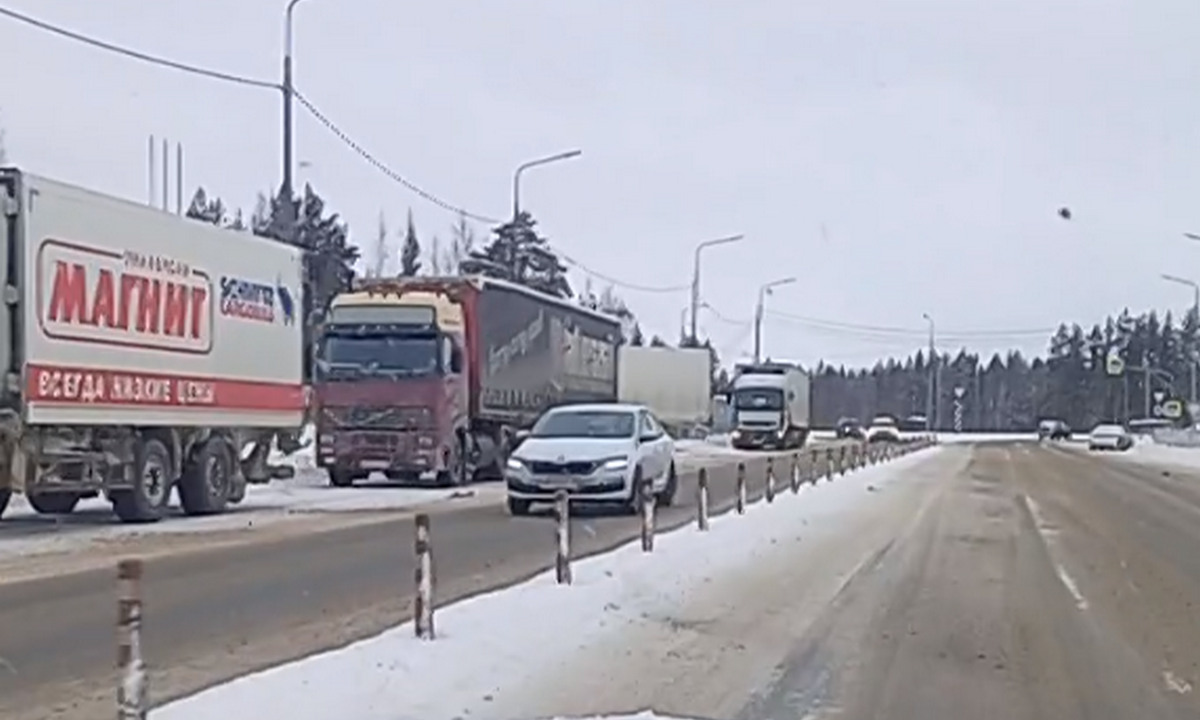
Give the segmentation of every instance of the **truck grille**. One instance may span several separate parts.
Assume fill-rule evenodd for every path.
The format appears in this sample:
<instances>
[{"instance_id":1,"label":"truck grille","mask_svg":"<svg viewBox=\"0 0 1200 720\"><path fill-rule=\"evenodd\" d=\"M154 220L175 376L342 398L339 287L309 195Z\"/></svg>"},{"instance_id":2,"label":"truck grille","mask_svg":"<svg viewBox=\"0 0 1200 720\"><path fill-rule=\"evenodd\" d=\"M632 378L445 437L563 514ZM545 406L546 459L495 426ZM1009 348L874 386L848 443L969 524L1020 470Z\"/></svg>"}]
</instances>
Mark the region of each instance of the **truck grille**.
<instances>
[{"instance_id":1,"label":"truck grille","mask_svg":"<svg viewBox=\"0 0 1200 720\"><path fill-rule=\"evenodd\" d=\"M583 462L579 461L559 463L555 462L535 461L530 464L530 469L534 474L543 475L589 475L595 470L597 463L593 462Z\"/></svg>"},{"instance_id":2,"label":"truck grille","mask_svg":"<svg viewBox=\"0 0 1200 720\"><path fill-rule=\"evenodd\" d=\"M419 408L396 406L361 406L346 408L324 408L323 417L335 427L346 429L390 429L399 430L420 428L430 424L431 414L427 408Z\"/></svg>"}]
</instances>

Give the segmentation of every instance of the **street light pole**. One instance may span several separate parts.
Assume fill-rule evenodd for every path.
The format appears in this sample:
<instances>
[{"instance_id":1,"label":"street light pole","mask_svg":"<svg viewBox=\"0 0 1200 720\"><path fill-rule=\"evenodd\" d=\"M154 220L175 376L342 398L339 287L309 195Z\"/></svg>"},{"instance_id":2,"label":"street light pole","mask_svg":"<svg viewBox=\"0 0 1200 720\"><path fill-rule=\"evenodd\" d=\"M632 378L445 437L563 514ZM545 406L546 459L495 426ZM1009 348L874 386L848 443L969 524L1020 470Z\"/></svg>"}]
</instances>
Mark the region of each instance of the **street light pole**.
<instances>
[{"instance_id":1,"label":"street light pole","mask_svg":"<svg viewBox=\"0 0 1200 720\"><path fill-rule=\"evenodd\" d=\"M282 188L287 198L291 199L293 183L293 113L292 106L294 91L292 71L293 43L293 15L295 7L302 0L290 0L286 7L282 90L283 96L282 139L283 171Z\"/></svg>"},{"instance_id":2,"label":"street light pole","mask_svg":"<svg viewBox=\"0 0 1200 720\"><path fill-rule=\"evenodd\" d=\"M523 163L516 168L513 178L513 222L518 219L520 212L520 181L522 173L527 169L574 158L582 154L581 150L576 149L549 156L539 158Z\"/></svg>"},{"instance_id":3,"label":"street light pole","mask_svg":"<svg viewBox=\"0 0 1200 720\"><path fill-rule=\"evenodd\" d=\"M928 313L923 313L922 317L928 322L929 330L929 376L927 386L926 409L926 431L933 431L934 427L935 399L935 390L934 386L936 375L936 369L935 322Z\"/></svg>"},{"instance_id":4,"label":"street light pole","mask_svg":"<svg viewBox=\"0 0 1200 720\"><path fill-rule=\"evenodd\" d=\"M744 236L740 234L701 242L696 247L694 253L693 273L691 285L691 295L690 306L691 310L690 331L690 337L693 343L697 340L698 312L700 301L700 266L701 252L706 248L741 241Z\"/></svg>"},{"instance_id":5,"label":"street light pole","mask_svg":"<svg viewBox=\"0 0 1200 720\"><path fill-rule=\"evenodd\" d=\"M1200 283L1184 278L1164 273L1160 275L1163 280L1177 284L1183 285L1191 288L1193 292L1193 305L1192 312L1198 322L1200 319ZM1193 353L1189 358L1190 380L1190 402L1194 404L1197 402L1198 387L1197 382L1197 364L1198 360L1194 353L1194 348L1191 348Z\"/></svg>"},{"instance_id":6,"label":"street light pole","mask_svg":"<svg viewBox=\"0 0 1200 720\"><path fill-rule=\"evenodd\" d=\"M796 282L796 277L788 277L764 284L759 288L754 319L754 361L756 365L761 361L761 328L764 310L765 297L771 293L771 289L778 286L789 284Z\"/></svg>"}]
</instances>

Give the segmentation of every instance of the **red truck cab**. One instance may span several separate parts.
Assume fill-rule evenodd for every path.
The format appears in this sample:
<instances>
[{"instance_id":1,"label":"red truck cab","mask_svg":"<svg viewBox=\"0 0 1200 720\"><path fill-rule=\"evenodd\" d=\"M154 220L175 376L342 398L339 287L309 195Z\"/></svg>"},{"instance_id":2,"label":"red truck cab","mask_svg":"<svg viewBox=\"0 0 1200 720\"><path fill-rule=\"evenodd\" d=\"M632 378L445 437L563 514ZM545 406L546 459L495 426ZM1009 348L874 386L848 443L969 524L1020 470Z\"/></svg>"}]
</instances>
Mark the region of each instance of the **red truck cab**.
<instances>
[{"instance_id":1,"label":"red truck cab","mask_svg":"<svg viewBox=\"0 0 1200 720\"><path fill-rule=\"evenodd\" d=\"M463 294L444 287L423 287L415 283L375 281L359 290L336 297L316 347L315 371L317 462L328 471L333 485L348 486L374 472L382 472L392 479L413 481L431 472L440 485L458 485L467 481L467 443L461 432L468 414L468 374L464 356L466 326Z\"/></svg>"}]
</instances>

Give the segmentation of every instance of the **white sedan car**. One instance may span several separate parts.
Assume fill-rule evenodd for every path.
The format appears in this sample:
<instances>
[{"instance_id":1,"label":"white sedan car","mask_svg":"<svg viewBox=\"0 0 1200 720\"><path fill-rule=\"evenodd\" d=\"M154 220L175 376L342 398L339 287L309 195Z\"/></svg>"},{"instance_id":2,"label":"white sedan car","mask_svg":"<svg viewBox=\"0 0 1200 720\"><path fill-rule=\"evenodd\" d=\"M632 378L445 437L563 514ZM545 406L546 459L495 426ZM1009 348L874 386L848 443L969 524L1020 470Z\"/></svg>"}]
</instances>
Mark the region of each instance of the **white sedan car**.
<instances>
[{"instance_id":1,"label":"white sedan car","mask_svg":"<svg viewBox=\"0 0 1200 720\"><path fill-rule=\"evenodd\" d=\"M1123 426L1114 424L1102 424L1095 427L1089 437L1088 444L1089 450L1115 450L1122 451L1130 449L1133 444L1132 437Z\"/></svg>"},{"instance_id":2,"label":"white sedan car","mask_svg":"<svg viewBox=\"0 0 1200 720\"><path fill-rule=\"evenodd\" d=\"M507 506L512 515L527 515L533 502L552 501L557 490L566 490L572 501L619 504L632 511L638 507L638 482L649 481L658 504L668 507L674 500L678 483L674 458L674 442L650 411L643 406L627 404L583 404L557 407L544 412L506 461Z\"/></svg>"}]
</instances>

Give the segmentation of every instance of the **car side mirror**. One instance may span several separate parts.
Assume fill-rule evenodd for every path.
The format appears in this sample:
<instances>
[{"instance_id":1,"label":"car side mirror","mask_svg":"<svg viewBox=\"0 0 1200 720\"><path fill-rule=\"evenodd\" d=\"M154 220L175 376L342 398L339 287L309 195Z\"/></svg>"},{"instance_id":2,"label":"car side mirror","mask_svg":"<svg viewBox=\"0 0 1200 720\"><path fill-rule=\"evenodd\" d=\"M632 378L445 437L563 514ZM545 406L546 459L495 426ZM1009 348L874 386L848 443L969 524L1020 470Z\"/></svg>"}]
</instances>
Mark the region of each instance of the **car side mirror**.
<instances>
[{"instance_id":1,"label":"car side mirror","mask_svg":"<svg viewBox=\"0 0 1200 720\"><path fill-rule=\"evenodd\" d=\"M513 437L516 444L519 444L529 438L531 434L529 430L525 429L516 430Z\"/></svg>"},{"instance_id":2,"label":"car side mirror","mask_svg":"<svg viewBox=\"0 0 1200 720\"><path fill-rule=\"evenodd\" d=\"M643 433L639 438L639 443L642 444L653 441L657 438L654 434L648 433Z\"/></svg>"}]
</instances>

